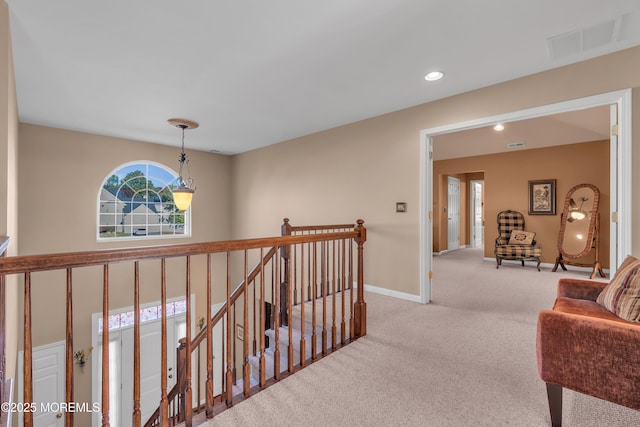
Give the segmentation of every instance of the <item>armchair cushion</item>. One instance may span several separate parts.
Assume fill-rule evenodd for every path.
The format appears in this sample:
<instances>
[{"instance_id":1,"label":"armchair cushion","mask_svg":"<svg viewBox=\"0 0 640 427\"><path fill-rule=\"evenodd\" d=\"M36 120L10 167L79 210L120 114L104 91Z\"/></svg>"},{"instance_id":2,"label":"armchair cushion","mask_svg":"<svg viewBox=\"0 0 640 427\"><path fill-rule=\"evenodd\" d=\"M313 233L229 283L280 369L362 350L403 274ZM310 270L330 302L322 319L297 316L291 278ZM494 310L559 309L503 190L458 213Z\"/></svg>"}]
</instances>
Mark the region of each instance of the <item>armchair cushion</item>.
<instances>
[{"instance_id":1,"label":"armchair cushion","mask_svg":"<svg viewBox=\"0 0 640 427\"><path fill-rule=\"evenodd\" d=\"M633 322L640 322L640 260L628 255L620 266L612 280L603 290L599 295L596 301L605 308L619 317L625 320Z\"/></svg>"},{"instance_id":2,"label":"armchair cushion","mask_svg":"<svg viewBox=\"0 0 640 427\"><path fill-rule=\"evenodd\" d=\"M511 245L532 245L535 237L536 233L513 229L511 233L508 244Z\"/></svg>"},{"instance_id":3,"label":"armchair cushion","mask_svg":"<svg viewBox=\"0 0 640 427\"><path fill-rule=\"evenodd\" d=\"M513 259L517 260L529 258L534 258L541 257L541 249L533 246L527 245L505 245L501 246L497 246L494 251L495 255L502 258L507 259Z\"/></svg>"}]
</instances>

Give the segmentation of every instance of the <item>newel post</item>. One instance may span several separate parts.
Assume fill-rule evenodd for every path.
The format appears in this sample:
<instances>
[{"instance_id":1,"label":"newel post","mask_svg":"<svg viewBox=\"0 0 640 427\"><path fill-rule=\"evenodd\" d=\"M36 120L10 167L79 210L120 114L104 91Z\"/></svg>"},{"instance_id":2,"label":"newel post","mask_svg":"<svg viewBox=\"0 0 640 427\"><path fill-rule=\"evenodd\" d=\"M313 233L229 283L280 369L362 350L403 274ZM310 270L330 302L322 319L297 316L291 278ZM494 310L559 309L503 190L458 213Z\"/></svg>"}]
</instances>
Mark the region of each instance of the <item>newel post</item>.
<instances>
[{"instance_id":1,"label":"newel post","mask_svg":"<svg viewBox=\"0 0 640 427\"><path fill-rule=\"evenodd\" d=\"M355 239L357 246L357 262L358 266L357 277L357 298L354 304L355 323L354 328L356 337L366 336L366 303L364 300L364 262L363 247L366 240L366 229L363 225L364 221L358 218L355 230L359 235Z\"/></svg>"},{"instance_id":2,"label":"newel post","mask_svg":"<svg viewBox=\"0 0 640 427\"><path fill-rule=\"evenodd\" d=\"M289 258L290 248L288 244L281 247L281 254L284 264L281 286L280 287L280 296L289 295L289 285L290 257ZM280 298L280 317L279 321L281 326L288 326L288 319L287 298ZM281 228L281 236L292 236L291 226L288 218L284 218Z\"/></svg>"}]
</instances>

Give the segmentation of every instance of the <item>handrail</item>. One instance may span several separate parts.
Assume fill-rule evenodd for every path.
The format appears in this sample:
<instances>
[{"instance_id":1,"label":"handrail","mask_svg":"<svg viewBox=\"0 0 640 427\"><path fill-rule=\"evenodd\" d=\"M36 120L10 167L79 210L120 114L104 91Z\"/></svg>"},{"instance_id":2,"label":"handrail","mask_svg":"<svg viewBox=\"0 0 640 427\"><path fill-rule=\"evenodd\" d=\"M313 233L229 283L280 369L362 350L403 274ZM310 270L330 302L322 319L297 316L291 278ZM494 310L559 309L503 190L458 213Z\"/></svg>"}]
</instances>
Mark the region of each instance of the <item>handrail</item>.
<instances>
[{"instance_id":1,"label":"handrail","mask_svg":"<svg viewBox=\"0 0 640 427\"><path fill-rule=\"evenodd\" d=\"M109 314L110 265L127 262L134 265L133 287L134 313L140 310L140 261L159 260L161 303L166 304L167 286L166 259L184 258L186 262L184 291L187 298L186 311L187 336L180 354L185 356L184 379L178 381L182 388L173 388L167 393L166 377L162 378L160 416L162 426L181 418L191 427L193 415L192 402L194 398L200 403L200 374L197 379L197 397L192 388L191 353L204 342L213 343L211 335L214 324L224 321L226 325L226 337L222 343L223 354L223 390L227 407L233 404L232 386L236 384L236 363L242 363L243 394L246 399L250 396L250 357L253 364L259 357L259 388L265 388L265 350L272 350L273 366L269 367L269 378L280 379L280 345L287 345L288 373L294 373L294 355L291 316L294 300L311 301L315 320L316 297L322 297L322 347L322 355L327 354L327 326L332 328L332 350L337 348L336 333L337 321L342 321L342 331L339 345L344 345L356 338L366 335L366 306L363 295L363 245L366 240L364 221L358 219L356 227L352 224L295 227L290 230L321 231L292 235L282 232L283 236L213 242L8 257L0 255L0 287L4 289L6 275L24 274L24 327L23 402L33 402L33 377L32 290L53 283L45 277L30 273L66 270L66 386L66 401L74 401L72 284L75 268L102 266L102 279L96 283L102 288L102 317L106 320ZM191 294L191 257L206 255L207 326L191 339L191 307L188 299ZM212 254L226 254L226 297L221 309L211 315L212 268ZM109 328L104 328L101 339L102 427L109 426L109 336ZM134 334L133 423L140 427L140 319L134 315ZM332 324L327 324L326 296L348 287L342 284L353 283L357 276L357 300L350 302L346 314L344 293L342 299L341 319L337 319L335 300L333 304ZM244 279L235 289L231 287L231 252L244 252ZM207 417L213 416L213 384L211 347L207 345L206 405ZM166 336L166 311L162 310L163 341L160 361L163 371L167 370ZM251 272L247 267L248 253L259 249L261 259ZM301 325L299 364L304 368L305 349L304 323ZM273 330L275 337L265 345L265 327ZM65 425L74 426L73 412L65 413ZM5 255L8 238L0 238L1 255ZM174 410L169 415L168 398L177 396L173 406ZM33 415L26 413L25 426L33 426ZM281 326L288 326L288 332L280 341L279 332ZM0 321L7 304L3 297L0 302ZM345 320L352 325L349 335L344 333ZM289 321L280 323L279 316L285 312ZM316 348L316 335L313 329L312 349ZM303 303L300 321L305 322ZM199 351L197 372L201 373ZM248 342L253 338L252 355ZM259 318L255 310L260 303ZM353 260L354 246L358 252ZM253 332L248 328L253 321ZM259 349L255 339L260 338ZM296 290L297 279L301 287Z\"/></svg>"},{"instance_id":2,"label":"handrail","mask_svg":"<svg viewBox=\"0 0 640 427\"><path fill-rule=\"evenodd\" d=\"M353 224L344 224L322 225L294 226L289 224L289 218L284 218L283 229L290 231L286 235L296 232L313 231L331 230L342 229L352 229L357 225Z\"/></svg>"},{"instance_id":3,"label":"handrail","mask_svg":"<svg viewBox=\"0 0 640 427\"><path fill-rule=\"evenodd\" d=\"M240 250L256 249L274 246L281 246L313 242L329 241L339 238L357 238L361 234L356 231L292 236L285 236L251 239L177 245L158 246L138 248L99 250L100 251L73 252L43 255L30 255L6 258L0 259L0 274L18 274L23 273L102 265L130 261L145 260L221 253Z\"/></svg>"},{"instance_id":4,"label":"handrail","mask_svg":"<svg viewBox=\"0 0 640 427\"><path fill-rule=\"evenodd\" d=\"M243 280L232 293L230 297L230 304L234 304L241 295L242 291L246 284L254 280L263 269L267 262L271 260L277 251L276 247L269 250L262 260L252 271L248 276L246 282ZM221 320L227 309L227 303L225 301L212 318L212 328L219 321ZM206 335L206 329L202 328L196 335L192 341L192 350L195 346L199 345Z\"/></svg>"},{"instance_id":5,"label":"handrail","mask_svg":"<svg viewBox=\"0 0 640 427\"><path fill-rule=\"evenodd\" d=\"M273 246L267 253L258 263L247 277L247 279L242 281L231 294L228 301L231 305L235 303L245 290L246 284L253 281L277 252L277 248ZM197 348L207 335L207 328L202 328L191 341L191 353L195 352ZM211 322L211 328L215 327L227 312L227 303L226 300L213 316ZM170 402L177 397L183 384L176 383L167 394L167 400ZM154 412L143 426L151 426L156 419L160 416L160 406Z\"/></svg>"}]
</instances>

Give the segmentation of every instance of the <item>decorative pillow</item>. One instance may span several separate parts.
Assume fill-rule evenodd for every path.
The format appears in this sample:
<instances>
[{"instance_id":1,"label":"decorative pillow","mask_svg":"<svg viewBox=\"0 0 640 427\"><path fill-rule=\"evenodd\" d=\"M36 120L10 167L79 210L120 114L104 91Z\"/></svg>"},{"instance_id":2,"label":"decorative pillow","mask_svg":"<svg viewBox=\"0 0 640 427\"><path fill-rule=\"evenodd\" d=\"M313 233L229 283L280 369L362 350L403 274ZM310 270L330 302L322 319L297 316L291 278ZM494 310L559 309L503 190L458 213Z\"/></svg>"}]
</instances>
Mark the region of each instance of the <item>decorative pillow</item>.
<instances>
[{"instance_id":1,"label":"decorative pillow","mask_svg":"<svg viewBox=\"0 0 640 427\"><path fill-rule=\"evenodd\" d=\"M511 245L531 245L535 236L535 232L530 232L519 230L512 230L508 244Z\"/></svg>"},{"instance_id":2,"label":"decorative pillow","mask_svg":"<svg viewBox=\"0 0 640 427\"><path fill-rule=\"evenodd\" d=\"M627 256L616 272L610 283L606 286L597 298L597 303L601 305L619 317L625 320L635 322L640 322L640 260L632 256Z\"/></svg>"}]
</instances>

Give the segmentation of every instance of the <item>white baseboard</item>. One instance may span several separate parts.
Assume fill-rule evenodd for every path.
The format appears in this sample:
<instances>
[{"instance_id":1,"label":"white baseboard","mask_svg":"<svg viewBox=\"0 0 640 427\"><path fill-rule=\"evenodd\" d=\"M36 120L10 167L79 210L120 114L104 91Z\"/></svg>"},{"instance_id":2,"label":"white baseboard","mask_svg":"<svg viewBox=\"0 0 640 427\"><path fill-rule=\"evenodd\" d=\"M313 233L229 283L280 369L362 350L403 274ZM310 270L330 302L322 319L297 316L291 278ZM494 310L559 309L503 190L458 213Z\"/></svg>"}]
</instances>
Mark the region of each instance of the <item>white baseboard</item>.
<instances>
[{"instance_id":1,"label":"white baseboard","mask_svg":"<svg viewBox=\"0 0 640 427\"><path fill-rule=\"evenodd\" d=\"M402 292L374 286L365 284L363 289L367 292L369 292L401 299L413 302L421 303L421 299L419 295L416 295Z\"/></svg>"},{"instance_id":2,"label":"white baseboard","mask_svg":"<svg viewBox=\"0 0 640 427\"><path fill-rule=\"evenodd\" d=\"M443 255L449 252L453 252L451 250L445 249L439 252L433 252L433 256L438 256ZM468 245L460 245L458 248L453 250L453 251L461 249L469 248L473 248L472 246Z\"/></svg>"}]
</instances>

